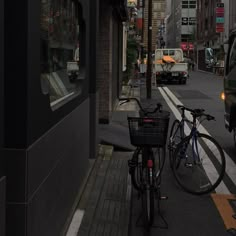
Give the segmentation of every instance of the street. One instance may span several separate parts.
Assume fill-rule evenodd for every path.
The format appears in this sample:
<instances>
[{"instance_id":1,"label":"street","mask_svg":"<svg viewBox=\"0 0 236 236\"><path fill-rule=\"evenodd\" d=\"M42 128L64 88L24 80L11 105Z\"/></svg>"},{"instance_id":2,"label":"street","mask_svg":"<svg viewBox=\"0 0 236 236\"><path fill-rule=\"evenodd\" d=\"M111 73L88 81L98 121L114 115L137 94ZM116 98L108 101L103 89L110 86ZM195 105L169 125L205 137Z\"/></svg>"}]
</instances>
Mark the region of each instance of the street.
<instances>
[{"instance_id":1,"label":"street","mask_svg":"<svg viewBox=\"0 0 236 236\"><path fill-rule=\"evenodd\" d=\"M191 108L203 108L208 113L216 118L216 121L204 121L199 129L202 132L208 133L217 140L224 150L226 159L226 174L223 181L216 190L216 194L201 196L194 196L184 192L176 183L169 165L168 154L167 150L166 161L162 176L161 192L163 196L167 196L169 199L161 201L161 215L156 211L156 215L154 226L148 235L159 235L163 236L182 235L202 236L217 235L217 236L230 235L227 229L234 228L236 223L231 214L236 211L235 197L231 194L236 194L236 163L236 149L233 142L233 135L226 130L224 124L224 102L221 100L220 95L223 89L223 77L208 73L196 71L190 73L190 77L186 85L172 84L167 84L152 88L152 98L151 103L160 102L163 104L163 109L171 112L169 131L172 123L175 118L179 118L180 114L175 105L182 104ZM129 235L145 235L146 233L142 226L142 221L140 220L141 206L141 201L138 196L136 191L132 190L130 231ZM141 85L140 93L141 101L146 98L144 85Z\"/></svg>"}]
</instances>

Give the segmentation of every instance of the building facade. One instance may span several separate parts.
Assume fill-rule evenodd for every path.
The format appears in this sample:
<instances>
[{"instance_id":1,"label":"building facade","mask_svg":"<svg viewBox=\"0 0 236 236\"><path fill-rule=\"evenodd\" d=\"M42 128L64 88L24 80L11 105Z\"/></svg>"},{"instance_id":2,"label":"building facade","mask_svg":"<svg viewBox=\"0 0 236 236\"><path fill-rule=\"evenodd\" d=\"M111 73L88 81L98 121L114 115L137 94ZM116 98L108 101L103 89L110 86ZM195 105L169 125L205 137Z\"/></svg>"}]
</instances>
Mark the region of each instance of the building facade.
<instances>
[{"instance_id":1,"label":"building facade","mask_svg":"<svg viewBox=\"0 0 236 236\"><path fill-rule=\"evenodd\" d=\"M217 3L219 3L222 1L210 0L200 0L199 2L198 0L197 15L197 44L198 64L198 68L202 70L210 71L214 70L211 68L207 68L206 64L205 63L205 49L206 47L211 48L214 50L214 54L217 55L221 52L223 47L224 41L224 32L217 32L216 29L216 9ZM224 14L227 15L227 13Z\"/></svg>"},{"instance_id":2,"label":"building facade","mask_svg":"<svg viewBox=\"0 0 236 236\"><path fill-rule=\"evenodd\" d=\"M182 1L180 0L173 0L171 1L170 12L166 20L166 47L169 48L178 48L180 47L181 37L181 13Z\"/></svg>"},{"instance_id":3,"label":"building facade","mask_svg":"<svg viewBox=\"0 0 236 236\"><path fill-rule=\"evenodd\" d=\"M167 31L166 35L167 47L170 48L178 47L182 48L186 56L192 57L193 56L194 44L196 32L196 24L197 26L196 13L197 1L191 1L187 0L185 1L180 0L176 1L172 1L169 14L167 14L166 21L166 31Z\"/></svg>"},{"instance_id":4,"label":"building facade","mask_svg":"<svg viewBox=\"0 0 236 236\"><path fill-rule=\"evenodd\" d=\"M159 45L160 41L160 35L161 37L159 30L164 23L165 13L166 4L166 0L152 0L152 50L154 50L161 45ZM143 39L144 47L147 51L148 45L148 7L149 1L145 1L144 16L144 30Z\"/></svg>"},{"instance_id":5,"label":"building facade","mask_svg":"<svg viewBox=\"0 0 236 236\"><path fill-rule=\"evenodd\" d=\"M0 48L1 52L0 57L0 205L0 236L55 236L62 235L68 225L68 220L72 215L76 205L78 195L87 172L90 158L96 158L98 139L97 125L99 121L109 121L109 117L120 91L120 80L122 73L122 48L123 23L127 15L125 1L119 0L110 1L106 0L95 1L81 0L44 0L36 1L24 0L20 2L15 0L8 1L4 0L0 4ZM77 73L76 77L71 76L72 68Z\"/></svg>"}]
</instances>

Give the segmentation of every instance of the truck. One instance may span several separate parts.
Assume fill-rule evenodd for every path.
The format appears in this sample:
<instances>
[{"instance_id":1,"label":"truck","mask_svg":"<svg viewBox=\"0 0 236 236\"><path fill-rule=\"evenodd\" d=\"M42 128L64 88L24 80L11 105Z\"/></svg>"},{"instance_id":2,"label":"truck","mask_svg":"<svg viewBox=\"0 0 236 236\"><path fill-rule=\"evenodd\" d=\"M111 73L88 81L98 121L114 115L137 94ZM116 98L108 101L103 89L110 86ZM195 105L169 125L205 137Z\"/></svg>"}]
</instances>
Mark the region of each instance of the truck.
<instances>
[{"instance_id":1,"label":"truck","mask_svg":"<svg viewBox=\"0 0 236 236\"><path fill-rule=\"evenodd\" d=\"M233 133L234 143L236 147L236 29L235 29L230 33L229 38L227 44L228 47L226 56L225 60L224 85L224 92L223 96L224 100L224 105L225 111L224 116L225 126L228 131Z\"/></svg>"},{"instance_id":2,"label":"truck","mask_svg":"<svg viewBox=\"0 0 236 236\"><path fill-rule=\"evenodd\" d=\"M164 48L160 49L155 49L155 54L153 72L155 73L156 77L156 84L165 82L170 83L168 82L176 81L180 84L186 84L187 79L189 75L188 70L188 63L184 60L183 51L181 48Z\"/></svg>"}]
</instances>

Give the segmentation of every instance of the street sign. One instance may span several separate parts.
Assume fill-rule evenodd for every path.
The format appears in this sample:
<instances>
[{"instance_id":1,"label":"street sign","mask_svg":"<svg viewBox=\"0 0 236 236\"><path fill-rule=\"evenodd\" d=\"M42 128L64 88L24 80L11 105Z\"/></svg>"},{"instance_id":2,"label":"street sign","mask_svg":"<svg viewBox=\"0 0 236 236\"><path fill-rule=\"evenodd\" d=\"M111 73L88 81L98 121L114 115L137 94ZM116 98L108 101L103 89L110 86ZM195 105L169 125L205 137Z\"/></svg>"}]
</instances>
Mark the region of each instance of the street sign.
<instances>
[{"instance_id":1,"label":"street sign","mask_svg":"<svg viewBox=\"0 0 236 236\"><path fill-rule=\"evenodd\" d=\"M219 33L224 32L224 21L225 23L224 18L224 3L217 3L216 6L216 33Z\"/></svg>"},{"instance_id":2,"label":"street sign","mask_svg":"<svg viewBox=\"0 0 236 236\"><path fill-rule=\"evenodd\" d=\"M224 3L218 3L217 2L216 7L220 8L224 8Z\"/></svg>"},{"instance_id":3,"label":"street sign","mask_svg":"<svg viewBox=\"0 0 236 236\"><path fill-rule=\"evenodd\" d=\"M216 26L216 33L219 33L224 32L224 28L217 28Z\"/></svg>"},{"instance_id":4,"label":"street sign","mask_svg":"<svg viewBox=\"0 0 236 236\"><path fill-rule=\"evenodd\" d=\"M216 17L224 17L224 12L219 12L217 13L216 11Z\"/></svg>"},{"instance_id":5,"label":"street sign","mask_svg":"<svg viewBox=\"0 0 236 236\"><path fill-rule=\"evenodd\" d=\"M216 17L216 22L217 24L222 23L224 23L224 17Z\"/></svg>"}]
</instances>

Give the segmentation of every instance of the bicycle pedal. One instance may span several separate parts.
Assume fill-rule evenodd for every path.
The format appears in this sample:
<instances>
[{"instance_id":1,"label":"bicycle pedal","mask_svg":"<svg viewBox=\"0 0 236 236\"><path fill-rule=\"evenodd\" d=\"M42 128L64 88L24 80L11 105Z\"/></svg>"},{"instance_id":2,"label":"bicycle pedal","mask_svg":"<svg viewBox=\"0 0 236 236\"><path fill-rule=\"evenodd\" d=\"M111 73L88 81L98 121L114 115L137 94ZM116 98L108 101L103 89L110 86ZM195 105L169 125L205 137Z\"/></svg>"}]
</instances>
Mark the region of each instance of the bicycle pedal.
<instances>
[{"instance_id":1,"label":"bicycle pedal","mask_svg":"<svg viewBox=\"0 0 236 236\"><path fill-rule=\"evenodd\" d=\"M162 200L168 200L168 196L160 196L159 199Z\"/></svg>"}]
</instances>

